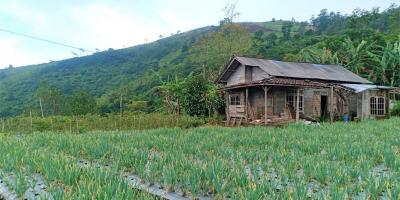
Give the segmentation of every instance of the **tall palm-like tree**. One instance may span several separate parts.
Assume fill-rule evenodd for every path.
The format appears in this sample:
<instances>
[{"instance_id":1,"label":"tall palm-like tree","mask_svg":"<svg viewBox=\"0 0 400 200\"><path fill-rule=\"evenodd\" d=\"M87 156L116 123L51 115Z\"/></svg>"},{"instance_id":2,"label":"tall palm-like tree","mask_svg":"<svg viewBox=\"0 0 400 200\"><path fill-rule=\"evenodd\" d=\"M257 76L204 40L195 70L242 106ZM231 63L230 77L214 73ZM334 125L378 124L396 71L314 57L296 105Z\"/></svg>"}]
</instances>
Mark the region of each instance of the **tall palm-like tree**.
<instances>
[{"instance_id":1,"label":"tall palm-like tree","mask_svg":"<svg viewBox=\"0 0 400 200\"><path fill-rule=\"evenodd\" d=\"M321 49L315 48L307 48L302 50L301 50L299 54L296 56L298 56L297 61L301 61L313 63L328 64L340 64L337 53L336 52L334 53L330 50L326 48Z\"/></svg>"},{"instance_id":2,"label":"tall palm-like tree","mask_svg":"<svg viewBox=\"0 0 400 200\"><path fill-rule=\"evenodd\" d=\"M386 46L378 46L377 51L373 52L369 52L369 54L375 64L373 69L377 78L376 82L377 81L385 84L389 84L392 86L399 85L398 81L400 80L400 35L399 39L393 43L389 42L386 43Z\"/></svg>"},{"instance_id":3,"label":"tall palm-like tree","mask_svg":"<svg viewBox=\"0 0 400 200\"><path fill-rule=\"evenodd\" d=\"M393 48L394 65L394 69L392 73L392 85L393 87L396 83L398 87L399 85L400 87L400 34L398 37L398 40L394 43ZM395 80L396 79L398 80Z\"/></svg>"},{"instance_id":4,"label":"tall palm-like tree","mask_svg":"<svg viewBox=\"0 0 400 200\"><path fill-rule=\"evenodd\" d=\"M342 44L342 51L339 58L342 62L343 65L352 71L357 74L361 74L361 72L364 72L368 70L369 62L368 64L370 53L374 46L376 46L372 43L368 44L368 42L363 40L359 43L357 44L349 38L346 38L344 42Z\"/></svg>"}]
</instances>

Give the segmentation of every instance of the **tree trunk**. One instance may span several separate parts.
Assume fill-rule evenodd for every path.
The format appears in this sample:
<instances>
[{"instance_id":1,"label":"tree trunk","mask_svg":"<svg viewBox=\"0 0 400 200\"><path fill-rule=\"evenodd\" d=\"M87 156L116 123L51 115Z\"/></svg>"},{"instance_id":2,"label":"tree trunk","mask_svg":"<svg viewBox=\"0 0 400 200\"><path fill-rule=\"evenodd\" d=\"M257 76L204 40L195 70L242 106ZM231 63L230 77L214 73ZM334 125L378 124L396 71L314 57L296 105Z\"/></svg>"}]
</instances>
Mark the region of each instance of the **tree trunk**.
<instances>
[{"instance_id":1,"label":"tree trunk","mask_svg":"<svg viewBox=\"0 0 400 200\"><path fill-rule=\"evenodd\" d=\"M43 99L39 98L40 107L41 111L41 115L43 119L44 117L44 113L43 109L42 100Z\"/></svg>"},{"instance_id":2,"label":"tree trunk","mask_svg":"<svg viewBox=\"0 0 400 200\"><path fill-rule=\"evenodd\" d=\"M120 95L120 106L119 104L120 110L120 117L122 117L122 113L123 109L122 108L122 103L123 99L122 96L122 92Z\"/></svg>"},{"instance_id":3,"label":"tree trunk","mask_svg":"<svg viewBox=\"0 0 400 200\"><path fill-rule=\"evenodd\" d=\"M296 103L296 122L299 122L300 112L299 108L300 98L300 91L297 87Z\"/></svg>"},{"instance_id":4,"label":"tree trunk","mask_svg":"<svg viewBox=\"0 0 400 200\"><path fill-rule=\"evenodd\" d=\"M30 110L30 125L31 133L33 130L33 123L32 114L32 110Z\"/></svg>"}]
</instances>

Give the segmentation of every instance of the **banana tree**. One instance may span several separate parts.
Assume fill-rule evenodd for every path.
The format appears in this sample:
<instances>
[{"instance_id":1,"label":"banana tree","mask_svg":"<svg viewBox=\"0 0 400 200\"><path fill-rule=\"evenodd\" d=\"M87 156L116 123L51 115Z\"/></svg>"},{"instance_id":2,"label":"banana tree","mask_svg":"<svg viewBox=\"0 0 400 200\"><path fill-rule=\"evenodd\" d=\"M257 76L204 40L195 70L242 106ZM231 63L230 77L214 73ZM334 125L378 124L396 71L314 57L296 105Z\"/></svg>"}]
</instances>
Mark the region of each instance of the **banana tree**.
<instances>
[{"instance_id":1,"label":"banana tree","mask_svg":"<svg viewBox=\"0 0 400 200\"><path fill-rule=\"evenodd\" d=\"M359 74L368 70L369 63L369 54L371 50L375 47L375 43L367 43L369 42L363 40L358 44L354 43L350 38L346 38L342 45L341 55L339 59L341 60L345 67L346 67L352 71L357 74Z\"/></svg>"},{"instance_id":2,"label":"banana tree","mask_svg":"<svg viewBox=\"0 0 400 200\"><path fill-rule=\"evenodd\" d=\"M394 69L392 75L392 84L390 85L394 86L396 82L398 87L399 85L400 87L400 35L398 36L398 40L394 43L393 48L394 65ZM397 79L397 80L394 79L398 78Z\"/></svg>"},{"instance_id":3,"label":"banana tree","mask_svg":"<svg viewBox=\"0 0 400 200\"><path fill-rule=\"evenodd\" d=\"M302 50L301 50L299 54L297 55L298 57L298 61L303 61L312 63L329 64L340 64L337 53L336 52L334 53L330 50L326 48L321 49L313 48L307 48Z\"/></svg>"},{"instance_id":4,"label":"banana tree","mask_svg":"<svg viewBox=\"0 0 400 200\"><path fill-rule=\"evenodd\" d=\"M378 46L378 50L374 52L368 52L368 55L373 59L371 60L375 63L373 72L374 71L376 75L378 81L384 84L390 84L390 86L395 86L398 82L400 78L400 35L399 40L392 43L387 41L386 46Z\"/></svg>"}]
</instances>

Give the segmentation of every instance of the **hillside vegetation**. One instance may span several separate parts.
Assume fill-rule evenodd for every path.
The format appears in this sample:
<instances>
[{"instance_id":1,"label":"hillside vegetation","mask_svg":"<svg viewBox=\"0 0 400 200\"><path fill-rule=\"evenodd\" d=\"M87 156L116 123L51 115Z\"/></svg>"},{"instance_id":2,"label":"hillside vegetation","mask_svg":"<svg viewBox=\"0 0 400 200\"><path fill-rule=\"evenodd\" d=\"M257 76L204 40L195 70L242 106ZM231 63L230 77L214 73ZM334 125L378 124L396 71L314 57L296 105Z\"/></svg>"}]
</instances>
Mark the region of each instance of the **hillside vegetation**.
<instances>
[{"instance_id":1,"label":"hillside vegetation","mask_svg":"<svg viewBox=\"0 0 400 200\"><path fill-rule=\"evenodd\" d=\"M91 113L103 114L122 111L143 112L166 111L183 112L191 114L208 114L218 111L218 98L214 97L215 90L211 85L224 65L232 55L246 55L278 60L341 64L356 73L378 84L399 85L400 69L400 7L393 6L383 11L376 9L370 11L356 10L350 16L323 10L308 22L274 20L267 22L256 22L234 23L222 20L220 26L212 26L174 35L151 43L118 50L111 49L91 55L36 65L0 70L0 117L16 116L21 114L38 116L61 115L77 115ZM194 77L199 76L205 79L195 83L209 83L199 96L198 110L187 110L181 100L188 100L183 94L183 90L176 90L182 81L191 82L185 78L190 74ZM194 106L186 104L186 108Z\"/></svg>"}]
</instances>

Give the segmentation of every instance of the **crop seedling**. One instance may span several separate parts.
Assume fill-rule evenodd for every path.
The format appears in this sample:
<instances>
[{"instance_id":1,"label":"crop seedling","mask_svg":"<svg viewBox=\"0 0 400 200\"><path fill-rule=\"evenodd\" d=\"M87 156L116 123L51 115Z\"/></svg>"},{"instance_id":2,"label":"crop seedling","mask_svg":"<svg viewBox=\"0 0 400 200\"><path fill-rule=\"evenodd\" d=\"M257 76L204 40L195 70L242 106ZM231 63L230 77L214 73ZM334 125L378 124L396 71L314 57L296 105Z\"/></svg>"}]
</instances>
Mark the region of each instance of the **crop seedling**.
<instances>
[{"instance_id":1,"label":"crop seedling","mask_svg":"<svg viewBox=\"0 0 400 200\"><path fill-rule=\"evenodd\" d=\"M385 121L342 124L324 124L318 127L307 126L299 124L281 128L250 127L246 128L198 128L186 130L182 129L164 129L140 131L95 131L82 134L60 133L54 132L0 136L0 158L1 168L4 172L0 177L10 174L15 178L11 188L21 197L27 188L26 178L38 172L42 175L55 199L88 199L92 198L137 199L155 198L145 192L131 189L124 174L131 174L147 185L159 185L166 191L180 193L188 197L196 198L205 195L218 199L229 197L233 199L260 198L270 199L281 198L303 199L309 197L313 198L332 199L355 198L362 194L367 198L377 198L386 197L394 199L399 198L400 184L399 152L400 118L393 118ZM136 126L140 123L141 128L153 126L146 124L146 120L135 118L133 123L129 119L118 121L117 127L121 130L128 126ZM97 120L94 116L93 122L78 121L81 127L88 126ZM378 134L380 127L386 131ZM55 130L58 122L53 120ZM161 121L156 126L168 123Z\"/></svg>"}]
</instances>

